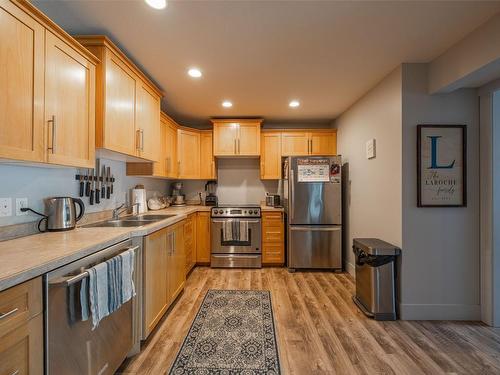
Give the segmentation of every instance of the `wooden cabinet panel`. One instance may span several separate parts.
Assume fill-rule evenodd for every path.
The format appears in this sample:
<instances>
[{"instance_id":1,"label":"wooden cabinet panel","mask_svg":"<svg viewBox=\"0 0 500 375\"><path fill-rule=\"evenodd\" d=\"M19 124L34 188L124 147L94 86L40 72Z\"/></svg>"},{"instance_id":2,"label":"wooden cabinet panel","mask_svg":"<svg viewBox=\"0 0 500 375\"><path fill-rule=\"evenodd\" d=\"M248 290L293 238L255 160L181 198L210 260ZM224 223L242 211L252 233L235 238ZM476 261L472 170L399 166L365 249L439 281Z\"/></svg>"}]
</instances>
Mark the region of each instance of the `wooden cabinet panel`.
<instances>
[{"instance_id":1,"label":"wooden cabinet panel","mask_svg":"<svg viewBox=\"0 0 500 375\"><path fill-rule=\"evenodd\" d=\"M211 254L210 243L210 212L198 212L197 215L196 232L197 236L196 241L196 262L205 264L210 263Z\"/></svg>"},{"instance_id":2,"label":"wooden cabinet panel","mask_svg":"<svg viewBox=\"0 0 500 375\"><path fill-rule=\"evenodd\" d=\"M263 227L262 234L263 242L280 242L284 241L284 233L283 229L280 225L274 226L264 225Z\"/></svg>"},{"instance_id":3,"label":"wooden cabinet panel","mask_svg":"<svg viewBox=\"0 0 500 375\"><path fill-rule=\"evenodd\" d=\"M333 131L329 132L321 131L316 132L310 132L310 140L311 144L310 149L310 155L336 155L336 132Z\"/></svg>"},{"instance_id":4,"label":"wooden cabinet panel","mask_svg":"<svg viewBox=\"0 0 500 375\"><path fill-rule=\"evenodd\" d=\"M270 212L262 211L262 261L263 265L275 265L284 263L284 238L285 234L284 229L284 215L282 212L278 212L268 211Z\"/></svg>"},{"instance_id":5,"label":"wooden cabinet panel","mask_svg":"<svg viewBox=\"0 0 500 375\"><path fill-rule=\"evenodd\" d=\"M151 332L162 317L166 311L170 302L169 295L167 275L169 259L167 237L168 227L146 236L144 240L144 274L143 278L144 282L144 325L147 336Z\"/></svg>"},{"instance_id":6,"label":"wooden cabinet panel","mask_svg":"<svg viewBox=\"0 0 500 375\"><path fill-rule=\"evenodd\" d=\"M153 161L159 160L159 141L160 119L160 97L146 86L144 83L141 82L137 91L136 118L136 130L139 134L139 140L138 155L139 157Z\"/></svg>"},{"instance_id":7,"label":"wooden cabinet panel","mask_svg":"<svg viewBox=\"0 0 500 375\"><path fill-rule=\"evenodd\" d=\"M284 263L284 245L281 243L263 243L262 256L262 262L265 266L265 264L271 264L275 265Z\"/></svg>"},{"instance_id":8,"label":"wooden cabinet panel","mask_svg":"<svg viewBox=\"0 0 500 375\"><path fill-rule=\"evenodd\" d=\"M261 179L281 179L281 132L263 132L261 136L261 148L260 171Z\"/></svg>"},{"instance_id":9,"label":"wooden cabinet panel","mask_svg":"<svg viewBox=\"0 0 500 375\"><path fill-rule=\"evenodd\" d=\"M235 123L213 123L213 152L215 156L232 156L237 154L238 125L236 121Z\"/></svg>"},{"instance_id":10,"label":"wooden cabinet panel","mask_svg":"<svg viewBox=\"0 0 500 375\"><path fill-rule=\"evenodd\" d=\"M0 314L5 315L0 321L0 337L15 328L27 322L28 320L42 312L42 278L38 277L8 289L4 291L0 292Z\"/></svg>"},{"instance_id":11,"label":"wooden cabinet panel","mask_svg":"<svg viewBox=\"0 0 500 375\"><path fill-rule=\"evenodd\" d=\"M49 163L86 167L94 166L95 144L95 66L75 50L53 34L47 31L46 36L46 66L45 89L45 120L49 123L48 134L48 159Z\"/></svg>"},{"instance_id":12,"label":"wooden cabinet panel","mask_svg":"<svg viewBox=\"0 0 500 375\"><path fill-rule=\"evenodd\" d=\"M177 134L178 138L178 170L179 168L178 178L187 179L197 179L200 175L200 132L194 131L179 129Z\"/></svg>"},{"instance_id":13,"label":"wooden cabinet panel","mask_svg":"<svg viewBox=\"0 0 500 375\"><path fill-rule=\"evenodd\" d=\"M0 80L1 84L0 101L0 157L12 159L32 161L45 161L44 122L43 106L44 98L44 41L45 29L30 16L8 1L0 1Z\"/></svg>"},{"instance_id":14,"label":"wooden cabinet panel","mask_svg":"<svg viewBox=\"0 0 500 375\"><path fill-rule=\"evenodd\" d=\"M166 131L166 156L165 160L166 166L166 177L173 178L178 177L177 149L177 125L171 120L169 120Z\"/></svg>"},{"instance_id":15,"label":"wooden cabinet panel","mask_svg":"<svg viewBox=\"0 0 500 375\"><path fill-rule=\"evenodd\" d=\"M102 129L104 135L102 144L96 144L100 147L130 155L134 155L137 151L137 142L135 132L135 127L136 120L135 116L136 92L138 79L130 68L120 60L121 59L110 51L106 51L105 80L105 98L103 102L97 104L105 107L104 123L98 124Z\"/></svg>"},{"instance_id":16,"label":"wooden cabinet panel","mask_svg":"<svg viewBox=\"0 0 500 375\"><path fill-rule=\"evenodd\" d=\"M241 122L240 121L239 126L237 154L241 156L260 156L260 130L261 127L260 122L251 123Z\"/></svg>"},{"instance_id":17,"label":"wooden cabinet panel","mask_svg":"<svg viewBox=\"0 0 500 375\"><path fill-rule=\"evenodd\" d=\"M216 173L215 162L213 152L213 137L211 131L202 131L200 137L200 179L216 179Z\"/></svg>"},{"instance_id":18,"label":"wooden cabinet panel","mask_svg":"<svg viewBox=\"0 0 500 375\"><path fill-rule=\"evenodd\" d=\"M309 154L309 138L308 133L304 132L282 132L282 156L301 156Z\"/></svg>"},{"instance_id":19,"label":"wooden cabinet panel","mask_svg":"<svg viewBox=\"0 0 500 375\"><path fill-rule=\"evenodd\" d=\"M38 315L19 327L0 337L0 374L15 374L22 375L26 374L35 375L42 375L44 371L43 368L43 314Z\"/></svg>"},{"instance_id":20,"label":"wooden cabinet panel","mask_svg":"<svg viewBox=\"0 0 500 375\"><path fill-rule=\"evenodd\" d=\"M185 269L185 265L184 234L184 228L185 220L179 223L169 227L170 231L169 236L171 245L171 250L169 253L167 277L168 279L168 292L170 303L178 296L184 287L186 275Z\"/></svg>"},{"instance_id":21,"label":"wooden cabinet panel","mask_svg":"<svg viewBox=\"0 0 500 375\"><path fill-rule=\"evenodd\" d=\"M184 228L184 241L185 263L185 269L186 274L189 273L194 266L196 262L196 234L197 230L196 225L196 213L188 215L185 221Z\"/></svg>"},{"instance_id":22,"label":"wooden cabinet panel","mask_svg":"<svg viewBox=\"0 0 500 375\"><path fill-rule=\"evenodd\" d=\"M158 161L153 163L153 176L162 177L167 177L167 148L168 128L168 124L162 118L160 121L159 138Z\"/></svg>"}]
</instances>

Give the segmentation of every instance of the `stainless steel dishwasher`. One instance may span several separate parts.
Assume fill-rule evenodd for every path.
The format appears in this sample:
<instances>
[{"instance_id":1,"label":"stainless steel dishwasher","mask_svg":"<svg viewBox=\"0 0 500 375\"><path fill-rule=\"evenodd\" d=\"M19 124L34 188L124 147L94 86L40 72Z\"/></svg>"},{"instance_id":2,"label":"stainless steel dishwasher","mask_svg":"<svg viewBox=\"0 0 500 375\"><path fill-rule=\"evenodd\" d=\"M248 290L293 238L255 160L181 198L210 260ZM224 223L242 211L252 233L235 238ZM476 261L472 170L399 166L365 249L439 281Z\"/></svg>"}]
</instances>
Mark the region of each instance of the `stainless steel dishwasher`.
<instances>
[{"instance_id":1,"label":"stainless steel dishwasher","mask_svg":"<svg viewBox=\"0 0 500 375\"><path fill-rule=\"evenodd\" d=\"M139 345L140 335L140 309L141 305L142 249L141 241L126 240L46 274L44 279L45 295L45 375L71 374L94 375L114 374L127 355ZM133 274L136 296L124 304L114 312L102 320L96 328L92 331L92 318L83 322L80 315L81 309L79 296L81 281L88 276L86 269L109 259L133 248L135 252L134 274Z\"/></svg>"}]
</instances>

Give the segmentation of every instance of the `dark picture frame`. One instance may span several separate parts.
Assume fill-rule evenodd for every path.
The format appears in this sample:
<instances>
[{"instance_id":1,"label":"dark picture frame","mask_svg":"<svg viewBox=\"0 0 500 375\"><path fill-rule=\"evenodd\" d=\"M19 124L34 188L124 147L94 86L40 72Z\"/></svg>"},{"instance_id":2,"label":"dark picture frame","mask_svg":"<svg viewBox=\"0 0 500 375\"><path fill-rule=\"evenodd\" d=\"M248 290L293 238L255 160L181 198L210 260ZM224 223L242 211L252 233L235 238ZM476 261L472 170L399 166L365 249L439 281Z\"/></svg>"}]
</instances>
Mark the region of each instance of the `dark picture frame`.
<instances>
[{"instance_id":1,"label":"dark picture frame","mask_svg":"<svg viewBox=\"0 0 500 375\"><path fill-rule=\"evenodd\" d=\"M467 207L467 125L445 125L423 124L417 126L417 207ZM457 138L462 138L460 143Z\"/></svg>"}]
</instances>

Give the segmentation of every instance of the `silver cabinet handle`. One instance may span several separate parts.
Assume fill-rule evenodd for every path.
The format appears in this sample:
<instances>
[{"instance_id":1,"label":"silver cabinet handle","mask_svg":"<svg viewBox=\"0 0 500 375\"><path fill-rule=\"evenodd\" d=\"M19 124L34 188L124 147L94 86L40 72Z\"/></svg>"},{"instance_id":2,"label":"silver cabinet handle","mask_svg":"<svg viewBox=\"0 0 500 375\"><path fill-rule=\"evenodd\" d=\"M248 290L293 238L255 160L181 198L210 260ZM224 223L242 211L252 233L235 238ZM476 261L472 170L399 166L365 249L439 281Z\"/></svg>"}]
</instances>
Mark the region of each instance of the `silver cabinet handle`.
<instances>
[{"instance_id":1,"label":"silver cabinet handle","mask_svg":"<svg viewBox=\"0 0 500 375\"><path fill-rule=\"evenodd\" d=\"M15 371L10 375L18 375L20 372L20 370L17 370Z\"/></svg>"},{"instance_id":2,"label":"silver cabinet handle","mask_svg":"<svg viewBox=\"0 0 500 375\"><path fill-rule=\"evenodd\" d=\"M294 226L290 226L290 231L307 231L305 232L314 231L333 232L342 230L341 229L341 227L331 227L327 228L318 226L299 226L301 227Z\"/></svg>"},{"instance_id":3,"label":"silver cabinet handle","mask_svg":"<svg viewBox=\"0 0 500 375\"><path fill-rule=\"evenodd\" d=\"M5 313L0 313L0 320L1 320L8 317L9 316L15 314L19 309L17 308L15 308Z\"/></svg>"},{"instance_id":4,"label":"silver cabinet handle","mask_svg":"<svg viewBox=\"0 0 500 375\"><path fill-rule=\"evenodd\" d=\"M144 130L142 129L140 130L141 138L141 151L144 152Z\"/></svg>"},{"instance_id":5,"label":"silver cabinet handle","mask_svg":"<svg viewBox=\"0 0 500 375\"><path fill-rule=\"evenodd\" d=\"M234 153L237 154L237 140L235 137L234 142Z\"/></svg>"},{"instance_id":6,"label":"silver cabinet handle","mask_svg":"<svg viewBox=\"0 0 500 375\"><path fill-rule=\"evenodd\" d=\"M240 145L240 139L238 139L238 154L242 153L241 152Z\"/></svg>"},{"instance_id":7,"label":"silver cabinet handle","mask_svg":"<svg viewBox=\"0 0 500 375\"><path fill-rule=\"evenodd\" d=\"M49 124L50 122L52 126L52 135L51 140L52 142L51 147L48 147L48 150L51 150L52 154L54 154L56 150L55 144L56 140L56 119L54 114L51 119L52 120L48 120Z\"/></svg>"},{"instance_id":8,"label":"silver cabinet handle","mask_svg":"<svg viewBox=\"0 0 500 375\"><path fill-rule=\"evenodd\" d=\"M140 131L142 130L138 129L136 131L136 150L139 151L140 151Z\"/></svg>"}]
</instances>

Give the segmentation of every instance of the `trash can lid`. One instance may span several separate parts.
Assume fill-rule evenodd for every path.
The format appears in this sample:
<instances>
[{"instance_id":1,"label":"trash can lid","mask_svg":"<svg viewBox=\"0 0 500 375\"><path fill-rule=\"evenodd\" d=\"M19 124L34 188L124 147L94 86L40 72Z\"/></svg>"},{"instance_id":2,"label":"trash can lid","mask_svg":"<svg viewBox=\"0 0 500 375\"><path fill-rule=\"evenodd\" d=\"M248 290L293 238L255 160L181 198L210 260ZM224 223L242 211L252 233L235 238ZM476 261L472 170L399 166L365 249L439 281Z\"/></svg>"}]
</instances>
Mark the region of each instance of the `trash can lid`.
<instances>
[{"instance_id":1,"label":"trash can lid","mask_svg":"<svg viewBox=\"0 0 500 375\"><path fill-rule=\"evenodd\" d=\"M401 253L401 249L397 246L391 244L382 240L375 238L354 238L353 241L353 247L358 248L362 250L366 253L370 255L398 255Z\"/></svg>"}]
</instances>

